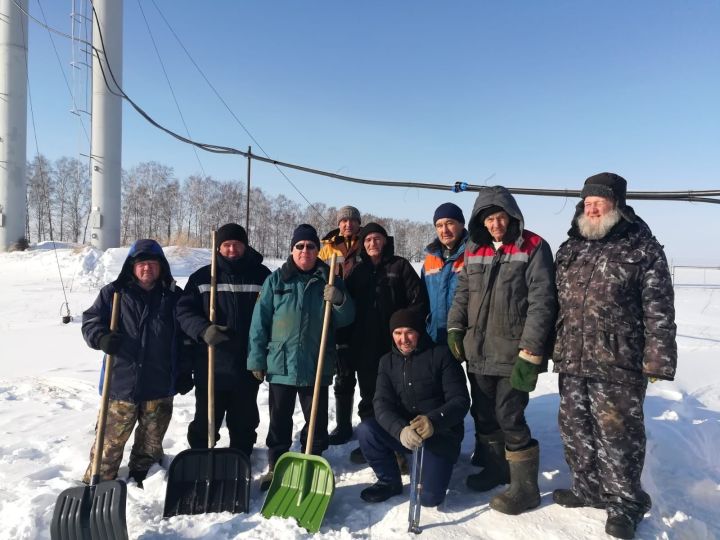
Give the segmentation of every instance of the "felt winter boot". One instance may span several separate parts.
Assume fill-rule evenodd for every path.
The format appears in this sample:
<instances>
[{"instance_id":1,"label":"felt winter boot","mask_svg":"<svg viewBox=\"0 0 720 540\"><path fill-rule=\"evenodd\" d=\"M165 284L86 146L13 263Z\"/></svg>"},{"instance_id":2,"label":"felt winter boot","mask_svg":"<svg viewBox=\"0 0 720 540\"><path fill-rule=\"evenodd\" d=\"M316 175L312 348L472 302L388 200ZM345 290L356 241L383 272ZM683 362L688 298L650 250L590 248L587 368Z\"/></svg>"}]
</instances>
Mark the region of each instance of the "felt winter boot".
<instances>
[{"instance_id":1,"label":"felt winter boot","mask_svg":"<svg viewBox=\"0 0 720 540\"><path fill-rule=\"evenodd\" d=\"M353 433L351 420L353 407L353 395L340 395L342 396L335 395L336 411L336 427L329 434L328 441L330 445L339 445L344 444L351 440Z\"/></svg>"},{"instance_id":2,"label":"felt winter boot","mask_svg":"<svg viewBox=\"0 0 720 540\"><path fill-rule=\"evenodd\" d=\"M476 433L475 438L475 447L473 453L471 457L471 465L478 467L485 466L485 455L483 451L483 447L480 438Z\"/></svg>"},{"instance_id":3,"label":"felt winter boot","mask_svg":"<svg viewBox=\"0 0 720 540\"><path fill-rule=\"evenodd\" d=\"M570 489L557 489L553 491L552 498L555 503L561 506L568 508L592 507L594 508L605 509L607 504L599 500L595 501L587 500L577 495Z\"/></svg>"},{"instance_id":4,"label":"felt winter boot","mask_svg":"<svg viewBox=\"0 0 720 540\"><path fill-rule=\"evenodd\" d=\"M503 493L494 497L489 504L492 509L507 514L516 515L540 505L540 495L537 482L539 466L539 447L536 440L531 439L531 446L520 451L507 451L506 455L509 465L511 481L510 487Z\"/></svg>"},{"instance_id":5,"label":"felt winter boot","mask_svg":"<svg viewBox=\"0 0 720 540\"><path fill-rule=\"evenodd\" d=\"M489 435L477 435L482 454L484 458L485 466L483 470L478 473L470 475L466 478L466 483L469 488L481 492L487 491L501 484L506 484L510 482L510 476L508 464L505 455L505 446L503 434L500 430Z\"/></svg>"}]
</instances>

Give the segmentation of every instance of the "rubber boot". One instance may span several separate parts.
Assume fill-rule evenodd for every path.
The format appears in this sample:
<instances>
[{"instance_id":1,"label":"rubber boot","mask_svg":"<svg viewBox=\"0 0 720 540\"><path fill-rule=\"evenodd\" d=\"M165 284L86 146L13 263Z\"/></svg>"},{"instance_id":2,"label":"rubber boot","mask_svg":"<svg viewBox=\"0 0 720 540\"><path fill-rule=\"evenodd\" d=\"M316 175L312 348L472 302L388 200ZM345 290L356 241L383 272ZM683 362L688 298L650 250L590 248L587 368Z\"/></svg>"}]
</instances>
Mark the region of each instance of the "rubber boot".
<instances>
[{"instance_id":1,"label":"rubber boot","mask_svg":"<svg viewBox=\"0 0 720 540\"><path fill-rule=\"evenodd\" d=\"M516 515L540 505L540 495L537 481L539 468L539 447L536 440L531 439L531 446L520 451L507 451L506 456L509 464L511 481L510 487L503 493L494 497L489 504L492 509L507 514Z\"/></svg>"},{"instance_id":2,"label":"rubber boot","mask_svg":"<svg viewBox=\"0 0 720 540\"><path fill-rule=\"evenodd\" d=\"M481 450L485 464L484 469L478 473L470 475L466 478L466 483L469 488L481 492L487 491L499 485L510 483L510 474L508 464L505 455L505 447L503 435L501 431L497 431L492 434L488 435L477 434L478 445Z\"/></svg>"},{"instance_id":3,"label":"rubber boot","mask_svg":"<svg viewBox=\"0 0 720 540\"><path fill-rule=\"evenodd\" d=\"M353 434L353 430L351 421L353 406L353 395L335 395L336 413L336 427L329 434L328 441L330 445L339 445L344 444L351 440Z\"/></svg>"}]
</instances>

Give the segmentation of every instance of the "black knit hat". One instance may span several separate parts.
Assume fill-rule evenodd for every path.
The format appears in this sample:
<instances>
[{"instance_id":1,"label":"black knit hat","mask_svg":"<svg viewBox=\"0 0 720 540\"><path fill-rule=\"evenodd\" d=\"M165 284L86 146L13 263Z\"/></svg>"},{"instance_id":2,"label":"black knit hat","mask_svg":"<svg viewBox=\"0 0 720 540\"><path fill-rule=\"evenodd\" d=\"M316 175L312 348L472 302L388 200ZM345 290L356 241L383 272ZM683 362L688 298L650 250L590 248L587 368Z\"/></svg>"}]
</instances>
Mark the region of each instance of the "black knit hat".
<instances>
[{"instance_id":1,"label":"black knit hat","mask_svg":"<svg viewBox=\"0 0 720 540\"><path fill-rule=\"evenodd\" d=\"M406 308L394 312L390 319L389 327L391 332L398 328L407 327L411 328L420 334L423 334L425 330L425 322L423 317L417 310Z\"/></svg>"},{"instance_id":2,"label":"black knit hat","mask_svg":"<svg viewBox=\"0 0 720 540\"><path fill-rule=\"evenodd\" d=\"M320 249L320 241L316 229L312 226L308 224L301 224L294 230L290 246L292 251L294 244L300 241L310 241L314 243Z\"/></svg>"},{"instance_id":3,"label":"black knit hat","mask_svg":"<svg viewBox=\"0 0 720 540\"><path fill-rule=\"evenodd\" d=\"M456 205L450 202L446 202L437 207L434 213L433 220L433 225L440 219L448 218L456 221L463 224L465 223L465 219L462 210Z\"/></svg>"},{"instance_id":4,"label":"black knit hat","mask_svg":"<svg viewBox=\"0 0 720 540\"><path fill-rule=\"evenodd\" d=\"M588 196L596 196L610 198L616 201L618 207L625 207L627 182L623 177L613 173L604 172L592 176L586 179L581 194L582 199Z\"/></svg>"},{"instance_id":5,"label":"black knit hat","mask_svg":"<svg viewBox=\"0 0 720 540\"><path fill-rule=\"evenodd\" d=\"M359 235L363 243L366 236L372 233L378 233L382 235L386 238L388 238L388 234L386 230L379 224L374 222L370 222L363 227L360 231Z\"/></svg>"},{"instance_id":6,"label":"black knit hat","mask_svg":"<svg viewBox=\"0 0 720 540\"><path fill-rule=\"evenodd\" d=\"M224 242L230 240L235 240L241 242L247 246L248 244L248 237L246 231L241 225L234 223L228 223L219 228L216 233L216 244L218 248Z\"/></svg>"},{"instance_id":7,"label":"black knit hat","mask_svg":"<svg viewBox=\"0 0 720 540\"><path fill-rule=\"evenodd\" d=\"M496 205L491 205L481 210L478 214L476 220L477 223L484 226L484 221L490 216L496 213L501 212L505 212L507 213L505 209L500 206Z\"/></svg>"}]
</instances>

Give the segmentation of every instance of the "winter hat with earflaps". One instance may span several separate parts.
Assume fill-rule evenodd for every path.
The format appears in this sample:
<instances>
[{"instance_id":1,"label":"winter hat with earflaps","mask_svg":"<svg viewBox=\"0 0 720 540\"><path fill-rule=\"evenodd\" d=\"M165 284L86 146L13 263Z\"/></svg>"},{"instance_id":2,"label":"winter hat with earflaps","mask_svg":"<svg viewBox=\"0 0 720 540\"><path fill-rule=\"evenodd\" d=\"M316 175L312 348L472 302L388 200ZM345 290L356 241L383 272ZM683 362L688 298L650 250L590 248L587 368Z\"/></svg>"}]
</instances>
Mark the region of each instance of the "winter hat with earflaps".
<instances>
[{"instance_id":1,"label":"winter hat with earflaps","mask_svg":"<svg viewBox=\"0 0 720 540\"><path fill-rule=\"evenodd\" d=\"M586 179L581 194L581 199L590 196L596 196L610 198L617 202L618 207L624 207L626 204L626 197L627 181L622 177L613 173L604 172L592 176Z\"/></svg>"},{"instance_id":2,"label":"winter hat with earflaps","mask_svg":"<svg viewBox=\"0 0 720 540\"><path fill-rule=\"evenodd\" d=\"M604 197L615 201L617 210L626 221L633 223L637 219L633 209L626 204L626 197L627 181L622 177L614 173L604 172L588 177L585 182L580 195L582 199L589 196L595 196ZM583 212L583 202L581 199L576 208L576 212L574 220Z\"/></svg>"}]
</instances>

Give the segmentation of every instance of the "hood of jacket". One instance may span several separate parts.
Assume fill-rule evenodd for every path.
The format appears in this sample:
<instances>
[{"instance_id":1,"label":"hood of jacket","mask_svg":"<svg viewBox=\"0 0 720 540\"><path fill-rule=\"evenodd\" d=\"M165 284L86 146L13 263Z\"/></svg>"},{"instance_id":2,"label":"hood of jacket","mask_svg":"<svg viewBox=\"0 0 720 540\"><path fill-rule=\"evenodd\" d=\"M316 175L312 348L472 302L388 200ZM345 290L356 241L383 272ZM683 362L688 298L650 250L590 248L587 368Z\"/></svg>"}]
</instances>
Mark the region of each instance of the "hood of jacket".
<instances>
[{"instance_id":1,"label":"hood of jacket","mask_svg":"<svg viewBox=\"0 0 720 540\"><path fill-rule=\"evenodd\" d=\"M133 271L133 266L136 259L141 256L151 256L158 259L160 263L161 271L158 280L163 286L170 289L174 288L175 281L172 276L169 264L160 245L155 240L149 239L141 239L136 241L132 244L118 276L113 283L117 288L129 283L135 283Z\"/></svg>"},{"instance_id":2,"label":"hood of jacket","mask_svg":"<svg viewBox=\"0 0 720 540\"><path fill-rule=\"evenodd\" d=\"M489 232L479 218L482 211L492 206L499 206L510 216L510 222L502 243L508 244L522 241L522 233L524 229L524 218L513 195L504 186L493 186L480 189L474 205L468 227L468 232L471 240L478 245L492 245L493 239Z\"/></svg>"}]
</instances>

